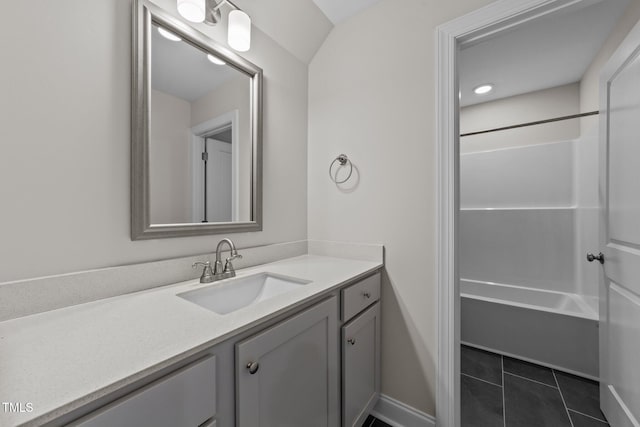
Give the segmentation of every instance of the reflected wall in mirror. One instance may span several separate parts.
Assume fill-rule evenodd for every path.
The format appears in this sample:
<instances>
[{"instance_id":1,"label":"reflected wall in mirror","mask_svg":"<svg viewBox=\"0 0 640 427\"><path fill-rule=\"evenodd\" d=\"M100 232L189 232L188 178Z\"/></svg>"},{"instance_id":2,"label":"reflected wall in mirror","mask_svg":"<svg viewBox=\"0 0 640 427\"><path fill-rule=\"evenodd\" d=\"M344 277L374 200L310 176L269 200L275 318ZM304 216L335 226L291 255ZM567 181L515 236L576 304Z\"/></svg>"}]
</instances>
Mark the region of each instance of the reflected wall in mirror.
<instances>
[{"instance_id":1,"label":"reflected wall in mirror","mask_svg":"<svg viewBox=\"0 0 640 427\"><path fill-rule=\"evenodd\" d=\"M151 224L250 221L251 136L250 131L250 77L244 73L227 66L226 62L171 35L163 36L163 27L152 25L150 128L149 137Z\"/></svg>"},{"instance_id":2,"label":"reflected wall in mirror","mask_svg":"<svg viewBox=\"0 0 640 427\"><path fill-rule=\"evenodd\" d=\"M145 0L137 0L134 34L134 93L132 155L132 238L137 239L260 230L261 196L260 169L261 151L261 70Z\"/></svg>"}]
</instances>

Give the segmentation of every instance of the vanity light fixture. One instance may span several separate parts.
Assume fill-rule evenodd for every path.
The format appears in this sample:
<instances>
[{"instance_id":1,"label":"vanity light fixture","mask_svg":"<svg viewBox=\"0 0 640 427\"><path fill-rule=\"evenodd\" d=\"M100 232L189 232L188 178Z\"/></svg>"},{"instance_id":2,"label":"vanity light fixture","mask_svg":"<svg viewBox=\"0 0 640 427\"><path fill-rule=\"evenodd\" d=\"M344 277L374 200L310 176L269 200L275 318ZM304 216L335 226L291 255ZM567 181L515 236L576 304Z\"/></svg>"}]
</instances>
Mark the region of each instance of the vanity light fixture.
<instances>
[{"instance_id":1,"label":"vanity light fixture","mask_svg":"<svg viewBox=\"0 0 640 427\"><path fill-rule=\"evenodd\" d=\"M227 41L230 47L237 51L244 52L250 50L251 28L251 21L250 16L229 0L177 0L177 7L178 11L182 17L191 22L199 23L203 22L209 25L216 25L221 19L220 7L226 3L234 9L229 13L228 20L228 28Z\"/></svg>"},{"instance_id":2,"label":"vanity light fixture","mask_svg":"<svg viewBox=\"0 0 640 427\"><path fill-rule=\"evenodd\" d=\"M226 63L215 56L211 54L208 54L207 57L209 61L217 65L225 65Z\"/></svg>"},{"instance_id":3,"label":"vanity light fixture","mask_svg":"<svg viewBox=\"0 0 640 427\"><path fill-rule=\"evenodd\" d=\"M235 50L242 52L248 51L250 49L251 27L251 21L249 16L244 12L240 10L234 10L229 13L228 34L228 44Z\"/></svg>"},{"instance_id":4,"label":"vanity light fixture","mask_svg":"<svg viewBox=\"0 0 640 427\"><path fill-rule=\"evenodd\" d=\"M190 22L195 22L197 23L205 21L206 4L206 0L177 0L177 9L180 15Z\"/></svg>"},{"instance_id":5,"label":"vanity light fixture","mask_svg":"<svg viewBox=\"0 0 640 427\"><path fill-rule=\"evenodd\" d=\"M489 84L484 84L479 86L474 89L474 93L477 95L483 95L487 94L493 90L493 85Z\"/></svg>"},{"instance_id":6,"label":"vanity light fixture","mask_svg":"<svg viewBox=\"0 0 640 427\"><path fill-rule=\"evenodd\" d=\"M174 41L181 41L182 39L173 33L161 27L158 27L158 32L164 37L169 40Z\"/></svg>"}]
</instances>

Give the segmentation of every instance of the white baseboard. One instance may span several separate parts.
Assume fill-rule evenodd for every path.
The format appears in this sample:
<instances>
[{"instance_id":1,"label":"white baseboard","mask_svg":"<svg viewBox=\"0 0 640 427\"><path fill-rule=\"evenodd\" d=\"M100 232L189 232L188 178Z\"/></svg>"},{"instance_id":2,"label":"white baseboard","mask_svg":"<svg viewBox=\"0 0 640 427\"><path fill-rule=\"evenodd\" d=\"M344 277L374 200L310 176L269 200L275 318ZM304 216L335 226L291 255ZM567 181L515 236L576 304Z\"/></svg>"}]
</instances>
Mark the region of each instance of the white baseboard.
<instances>
[{"instance_id":1,"label":"white baseboard","mask_svg":"<svg viewBox=\"0 0 640 427\"><path fill-rule=\"evenodd\" d=\"M389 424L393 427L436 427L435 418L432 416L385 395L381 394L379 399L371 413L375 417Z\"/></svg>"}]
</instances>

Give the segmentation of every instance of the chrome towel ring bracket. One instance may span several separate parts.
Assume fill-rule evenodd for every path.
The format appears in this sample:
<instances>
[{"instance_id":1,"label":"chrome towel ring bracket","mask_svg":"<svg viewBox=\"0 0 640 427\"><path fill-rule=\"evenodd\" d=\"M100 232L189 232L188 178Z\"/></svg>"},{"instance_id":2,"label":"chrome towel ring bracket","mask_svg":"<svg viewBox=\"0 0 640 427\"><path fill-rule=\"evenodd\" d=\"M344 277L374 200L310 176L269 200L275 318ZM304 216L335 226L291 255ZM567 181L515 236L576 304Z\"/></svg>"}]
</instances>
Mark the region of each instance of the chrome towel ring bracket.
<instances>
[{"instance_id":1,"label":"chrome towel ring bracket","mask_svg":"<svg viewBox=\"0 0 640 427\"><path fill-rule=\"evenodd\" d=\"M336 183L336 184L340 184L344 183L349 180L352 175L353 171L353 164L348 158L346 154L340 154L334 159L330 165L329 170L329 175L332 181ZM333 175L332 172L334 166L338 161L339 166L344 166L348 164L349 168L348 176L342 180L337 180L337 170L335 175Z\"/></svg>"}]
</instances>

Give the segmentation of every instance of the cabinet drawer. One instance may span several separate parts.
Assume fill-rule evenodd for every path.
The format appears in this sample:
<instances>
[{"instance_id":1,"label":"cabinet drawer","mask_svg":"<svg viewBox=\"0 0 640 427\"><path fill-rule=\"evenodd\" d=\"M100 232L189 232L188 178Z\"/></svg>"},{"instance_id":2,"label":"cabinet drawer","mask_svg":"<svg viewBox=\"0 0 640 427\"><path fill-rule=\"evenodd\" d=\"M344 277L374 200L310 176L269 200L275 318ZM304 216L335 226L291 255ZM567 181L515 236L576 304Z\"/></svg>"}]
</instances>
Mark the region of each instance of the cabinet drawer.
<instances>
[{"instance_id":1,"label":"cabinet drawer","mask_svg":"<svg viewBox=\"0 0 640 427\"><path fill-rule=\"evenodd\" d=\"M380 273L377 273L343 290L342 291L342 320L346 322L347 321L373 303L379 300L380 296Z\"/></svg>"},{"instance_id":2,"label":"cabinet drawer","mask_svg":"<svg viewBox=\"0 0 640 427\"><path fill-rule=\"evenodd\" d=\"M210 356L205 359L195 362L132 393L123 397L75 422L69 425L76 427L150 426L159 427L184 427L215 426L215 420L211 419L216 415L215 356Z\"/></svg>"}]
</instances>

